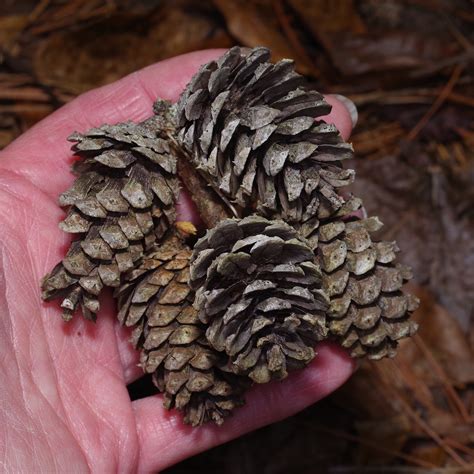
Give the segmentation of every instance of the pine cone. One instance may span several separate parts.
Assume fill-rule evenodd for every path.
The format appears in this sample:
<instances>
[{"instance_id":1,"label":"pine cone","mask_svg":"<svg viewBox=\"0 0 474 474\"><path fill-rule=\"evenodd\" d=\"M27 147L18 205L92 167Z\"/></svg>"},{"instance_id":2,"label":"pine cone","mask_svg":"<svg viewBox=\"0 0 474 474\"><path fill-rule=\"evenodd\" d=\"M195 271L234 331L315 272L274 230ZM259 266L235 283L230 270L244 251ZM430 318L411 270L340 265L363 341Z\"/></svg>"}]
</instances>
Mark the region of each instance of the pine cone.
<instances>
[{"instance_id":1,"label":"pine cone","mask_svg":"<svg viewBox=\"0 0 474 474\"><path fill-rule=\"evenodd\" d=\"M317 217L326 217L340 208L343 201L335 190L352 182L354 171L342 169L341 160L352 157L352 146L344 142L335 126L314 119L329 113L331 108L320 94L310 88L305 78L294 71L293 60L282 60L275 64L269 63L270 51L261 47L250 50L234 47L217 60L204 65L194 77L181 96L177 107L178 139L195 165L217 191L240 207L244 215L255 211L267 217L279 217L292 224L301 223L317 227Z\"/></svg>"},{"instance_id":2,"label":"pine cone","mask_svg":"<svg viewBox=\"0 0 474 474\"><path fill-rule=\"evenodd\" d=\"M174 203L177 197L176 160L170 149L167 136L170 125L169 117L163 117L156 116L139 124L129 122L111 126L107 125L92 129L84 134L74 133L69 139L76 143L72 149L80 156L73 168L78 177L71 188L60 196L60 205L70 207L67 216L60 225L61 230L78 235L78 240L73 241L65 258L42 281L42 297L46 300L62 298L63 319L69 320L79 305L85 318L94 320L99 309L98 296L104 286L117 287L120 283L120 274L135 266L145 251L163 236L175 218Z\"/></svg>"},{"instance_id":3,"label":"pine cone","mask_svg":"<svg viewBox=\"0 0 474 474\"><path fill-rule=\"evenodd\" d=\"M380 229L382 224L377 217L364 219L354 219L349 222L337 219L322 225L318 230L319 242L317 250L318 259L323 273L323 287L331 301L328 314L330 334L336 337L344 347L348 349L353 357L367 356L371 359L379 359L387 356L392 357L396 354L397 341L402 338L413 335L417 328L417 324L409 318L418 305L417 297L402 292L402 284L412 277L409 267L394 263L398 248L395 242L373 242L370 234Z\"/></svg>"},{"instance_id":4,"label":"pine cone","mask_svg":"<svg viewBox=\"0 0 474 474\"><path fill-rule=\"evenodd\" d=\"M221 222L196 243L191 264L191 287L196 290L195 306L203 323L209 326L206 332L207 339L217 351L225 351L229 356L231 369L240 374L247 374L256 383L266 383L272 378L284 378L289 369L302 368L314 358L314 344L326 336L325 314L327 303L321 289L321 275L319 267L314 263L314 254L305 241L300 239L293 228L281 221L271 221L259 216L250 216L241 220L229 219Z\"/></svg>"},{"instance_id":5,"label":"pine cone","mask_svg":"<svg viewBox=\"0 0 474 474\"><path fill-rule=\"evenodd\" d=\"M174 407L185 412L184 422L196 426L211 420L218 424L236 407L243 403L242 395L248 383L244 378L224 372L219 367L224 366L227 358L224 354L219 354L210 347L205 337L205 328L198 318L197 312L192 305L194 296L188 284L190 251L178 237L171 237L161 246L148 252L140 266L128 272L124 277L124 282L114 295L118 298L119 320L127 326L136 326L132 337L135 347L141 348L141 366L146 373L152 373L153 382L164 395L164 406L169 409Z\"/></svg>"}]
</instances>

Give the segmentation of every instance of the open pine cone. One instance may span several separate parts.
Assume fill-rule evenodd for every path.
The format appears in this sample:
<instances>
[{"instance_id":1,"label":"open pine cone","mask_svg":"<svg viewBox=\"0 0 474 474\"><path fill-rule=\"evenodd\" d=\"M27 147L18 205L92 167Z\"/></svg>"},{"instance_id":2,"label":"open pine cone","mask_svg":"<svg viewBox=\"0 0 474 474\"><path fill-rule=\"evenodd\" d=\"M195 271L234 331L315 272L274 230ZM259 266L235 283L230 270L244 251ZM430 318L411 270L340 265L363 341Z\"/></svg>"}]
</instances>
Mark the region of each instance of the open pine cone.
<instances>
[{"instance_id":1,"label":"open pine cone","mask_svg":"<svg viewBox=\"0 0 474 474\"><path fill-rule=\"evenodd\" d=\"M329 324L329 332L339 340L342 346L348 349L353 357L367 356L371 359L379 359L386 356L394 356L398 340L414 334L418 325L409 318L418 305L418 299L412 295L403 293L402 285L412 277L411 272L406 266L394 263L398 248L395 242L372 242L371 234L381 228L382 223L375 217L364 219L354 219L350 221L338 220L326 223L319 228L319 244L317 250L318 259L323 272L323 287L330 300L330 307L327 313Z\"/></svg>"},{"instance_id":2,"label":"open pine cone","mask_svg":"<svg viewBox=\"0 0 474 474\"><path fill-rule=\"evenodd\" d=\"M69 321L77 306L81 307L84 317L94 320L99 309L98 296L104 286L119 287L121 274L135 266L143 256L143 252L152 247L165 233L176 217L174 205L178 192L178 182L176 176L176 159L166 139L170 120L157 115L139 124L130 122L111 126L105 125L82 134L74 133L69 139L75 143L73 149L80 158L74 165L74 170L78 177L71 188L60 196L60 205L69 208L67 216L59 225L63 231L77 235L78 239L73 241L65 258L42 280L42 295L45 300L62 298L63 318ZM163 102L163 108L169 106Z\"/></svg>"},{"instance_id":3,"label":"open pine cone","mask_svg":"<svg viewBox=\"0 0 474 474\"><path fill-rule=\"evenodd\" d=\"M301 239L293 228L281 221L270 220L256 216L250 216L241 220L225 220L209 231L194 247L191 269L191 287L197 291L195 304L202 322L209 326L205 335L214 348L229 355L232 369L237 373L247 373L251 379L258 383L265 383L274 378L285 378L289 369L301 368L314 358L314 344L326 336L325 313L327 306L325 296L321 291L321 271L314 261L314 255L310 247Z\"/></svg>"},{"instance_id":4,"label":"open pine cone","mask_svg":"<svg viewBox=\"0 0 474 474\"><path fill-rule=\"evenodd\" d=\"M153 117L139 124L105 125L71 137L79 159L73 169L78 176L73 186L60 197L60 204L70 209L60 228L77 236L64 259L42 280L42 298L62 300L63 318L68 321L79 306L86 318L94 320L99 308L98 296L105 286L114 287L120 323L134 328L133 343L141 352L141 365L163 395L165 407L183 410L185 422L196 425L212 420L218 424L243 401L243 395L251 381L262 383L286 377L289 370L303 367L313 359L317 342L329 338L338 340L355 357L379 358L394 355L398 340L414 333L417 325L409 319L418 301L402 291L402 284L412 276L407 268L395 263L396 243L374 241L372 234L381 226L377 218L360 219L355 212L363 205L358 197L344 198L339 189L351 183L355 172L342 167L342 161L352 156L352 146L344 141L336 128L321 120L331 110L321 94L311 89L305 78L295 72L292 60L269 63L270 52L264 48L245 49L234 47L220 58L203 66L187 86L176 106L159 99L155 104ZM194 246L182 240L174 225L179 174L211 229Z\"/></svg>"},{"instance_id":5,"label":"open pine cone","mask_svg":"<svg viewBox=\"0 0 474 474\"><path fill-rule=\"evenodd\" d=\"M194 164L216 190L233 202L246 214L255 210L267 217L280 217L289 223L303 223L336 211L343 203L336 189L351 183L354 175L353 170L342 169L341 161L352 156L352 146L343 140L335 126L314 119L328 114L331 108L320 94L310 88L305 78L294 71L294 61L284 59L275 64L269 63L270 51L264 47L247 50L234 47L217 60L204 65L194 77L181 96L177 107L178 138Z\"/></svg>"}]
</instances>

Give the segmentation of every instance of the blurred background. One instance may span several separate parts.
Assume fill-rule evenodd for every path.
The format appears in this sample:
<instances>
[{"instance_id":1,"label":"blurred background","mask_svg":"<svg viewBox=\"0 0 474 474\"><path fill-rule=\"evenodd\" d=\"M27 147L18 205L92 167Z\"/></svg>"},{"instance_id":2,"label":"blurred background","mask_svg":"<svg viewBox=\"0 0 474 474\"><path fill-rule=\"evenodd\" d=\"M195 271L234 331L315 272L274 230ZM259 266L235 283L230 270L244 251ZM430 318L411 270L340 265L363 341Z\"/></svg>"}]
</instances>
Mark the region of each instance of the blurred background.
<instances>
[{"instance_id":1,"label":"blurred background","mask_svg":"<svg viewBox=\"0 0 474 474\"><path fill-rule=\"evenodd\" d=\"M378 215L386 223L380 238L399 241L402 260L412 266L416 278L411 288L423 302L415 317L422 323L418 336L404 344L397 359L363 364L348 384L335 394L298 415L193 458L165 471L170 474L197 472L240 474L315 473L469 473L474 472L474 85L474 1L468 0L208 0L1 0L0 5L0 149L43 117L84 91L115 80L132 71L168 57L203 48L265 45L272 49L274 59L293 58L299 71L309 77L321 92L343 94L353 99L359 110L359 121L352 138L356 153L353 165L359 175L353 191L364 200L369 213Z\"/></svg>"}]
</instances>

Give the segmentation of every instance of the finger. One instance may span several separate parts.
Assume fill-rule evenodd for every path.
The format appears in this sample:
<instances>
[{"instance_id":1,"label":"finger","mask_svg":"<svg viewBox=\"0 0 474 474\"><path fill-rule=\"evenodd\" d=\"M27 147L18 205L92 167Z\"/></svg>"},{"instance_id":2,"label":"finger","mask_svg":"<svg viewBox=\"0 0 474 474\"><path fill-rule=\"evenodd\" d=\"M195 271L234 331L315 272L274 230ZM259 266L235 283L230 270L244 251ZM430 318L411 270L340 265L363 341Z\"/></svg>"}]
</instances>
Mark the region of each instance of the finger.
<instances>
[{"instance_id":1,"label":"finger","mask_svg":"<svg viewBox=\"0 0 474 474\"><path fill-rule=\"evenodd\" d=\"M139 361L140 353L133 346L131 342L132 328L128 328L123 326L117 321L114 327L115 329L115 334L117 342L117 346L123 372L123 376L126 386L144 375L143 371L139 365Z\"/></svg>"},{"instance_id":2,"label":"finger","mask_svg":"<svg viewBox=\"0 0 474 474\"><path fill-rule=\"evenodd\" d=\"M159 97L175 101L200 65L221 55L224 50L207 50L178 56L158 63L131 74L112 84L87 92L56 111L17 139L2 152L0 167L9 169L26 177L36 186L52 197L67 188L73 179L69 170L71 162L70 143L65 139L75 130L82 131L106 123L115 123L128 120L139 121L150 116L153 102ZM351 114L346 106L335 96L326 96L327 101L334 107L330 114L322 118L330 123L334 123L346 140L349 136L352 128Z\"/></svg>"},{"instance_id":3,"label":"finger","mask_svg":"<svg viewBox=\"0 0 474 474\"><path fill-rule=\"evenodd\" d=\"M196 206L189 193L186 189L181 189L178 199L176 213L177 211L177 221L189 221L193 223L196 227L201 227L202 223Z\"/></svg>"},{"instance_id":4,"label":"finger","mask_svg":"<svg viewBox=\"0 0 474 474\"><path fill-rule=\"evenodd\" d=\"M223 426L219 427L209 424L199 428L194 428L184 425L180 414L166 411L163 407L161 395L133 401L141 450L139 472L150 472L159 470L212 447L226 442L243 434L287 417L314 403L338 388L350 376L354 369L354 363L342 349L330 343L322 343L318 349L318 355L307 369L293 373L283 381L255 387L248 394L245 406L236 410L233 416L226 420Z\"/></svg>"},{"instance_id":5,"label":"finger","mask_svg":"<svg viewBox=\"0 0 474 474\"><path fill-rule=\"evenodd\" d=\"M59 109L25 133L6 148L1 155L0 168L6 168L24 176L32 183L50 196L55 196L69 186L73 178L69 170L71 162L71 144L65 139L75 130L83 132L90 128L106 123L115 123L129 120L136 121L143 120L151 115L153 101L159 97L169 100L175 101L200 65L220 56L224 50L207 50L175 57L158 63L131 74L112 84L87 92Z\"/></svg>"},{"instance_id":6,"label":"finger","mask_svg":"<svg viewBox=\"0 0 474 474\"><path fill-rule=\"evenodd\" d=\"M358 116L357 110L355 105L351 100L344 96L340 95L326 95L325 99L332 107L330 114L329 114L320 118L328 123L333 123L339 130L344 140L348 140L351 134L352 130L355 126L357 122Z\"/></svg>"}]
</instances>

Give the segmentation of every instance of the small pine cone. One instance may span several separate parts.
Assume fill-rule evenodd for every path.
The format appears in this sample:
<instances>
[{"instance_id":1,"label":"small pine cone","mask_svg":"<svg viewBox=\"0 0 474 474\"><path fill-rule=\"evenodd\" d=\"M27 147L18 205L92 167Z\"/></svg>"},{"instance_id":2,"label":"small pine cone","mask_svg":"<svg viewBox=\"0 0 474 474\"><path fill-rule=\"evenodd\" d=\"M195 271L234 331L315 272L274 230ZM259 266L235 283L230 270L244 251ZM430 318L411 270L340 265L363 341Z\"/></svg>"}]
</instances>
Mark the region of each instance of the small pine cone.
<instances>
[{"instance_id":1,"label":"small pine cone","mask_svg":"<svg viewBox=\"0 0 474 474\"><path fill-rule=\"evenodd\" d=\"M291 224L304 223L315 226L318 219L334 213L344 203L336 189L353 182L354 170L343 169L341 161L352 156L352 146L344 141L335 126L315 119L329 113L331 108L321 94L311 89L305 78L294 71L293 61L285 59L275 64L269 63L270 51L261 47L250 50L234 47L217 60L203 66L188 85L177 106L177 119L178 139L194 164L218 193L238 206L246 213L255 211L266 217L280 218Z\"/></svg>"},{"instance_id":2,"label":"small pine cone","mask_svg":"<svg viewBox=\"0 0 474 474\"><path fill-rule=\"evenodd\" d=\"M141 349L141 366L146 373L151 373L154 383L164 396L164 406L169 409L176 408L184 412L184 421L194 426L210 421L221 424L226 416L236 407L243 403L243 393L248 384L246 379L220 370L218 366L224 366L227 358L224 354L220 354L210 347L205 337L205 329L192 305L194 297L188 284L190 251L177 237L169 237L160 248L151 250L143 259L141 265L124 275L124 284L114 292L118 299L119 319L125 326L136 326L131 340L136 347Z\"/></svg>"},{"instance_id":3,"label":"small pine cone","mask_svg":"<svg viewBox=\"0 0 474 474\"><path fill-rule=\"evenodd\" d=\"M402 285L412 277L410 269L394 262L398 248L395 242L373 242L370 234L380 229L382 224L377 217L363 219L354 219L346 222L340 218L321 225L318 231L319 243L316 251L323 274L323 287L330 300L330 307L327 316L329 320L329 332L341 342L342 346L348 349L353 357L361 357L366 356L371 359L378 359L395 356L398 339L414 335L418 325L409 318L418 305L417 298L402 291Z\"/></svg>"},{"instance_id":4,"label":"small pine cone","mask_svg":"<svg viewBox=\"0 0 474 474\"><path fill-rule=\"evenodd\" d=\"M326 337L325 314L327 302L321 289L321 273L314 261L314 254L305 241L299 238L296 231L286 223L277 220L271 221L259 216L250 216L240 220L228 219L221 222L196 243L191 263L191 287L196 290L195 306L198 310L201 321L207 325L206 337L217 351L225 351L229 357L229 369L239 374L246 374L256 383L264 383L273 378L284 378L289 370L303 367L311 361L315 354L313 348L316 342Z\"/></svg>"},{"instance_id":5,"label":"small pine cone","mask_svg":"<svg viewBox=\"0 0 474 474\"><path fill-rule=\"evenodd\" d=\"M62 298L63 318L69 321L77 307L81 306L84 317L94 320L99 309L98 296L104 286L117 287L120 283L120 275L137 264L144 252L163 236L175 218L174 203L177 197L176 160L165 138L170 127L168 119L156 116L139 124L130 122L114 125L104 125L82 134L74 133L69 139L75 143L73 149L79 157L73 168L78 177L71 188L60 196L60 205L70 207L67 216L59 225L63 231L77 235L77 240L73 241L66 256L42 281L42 297L46 300Z\"/></svg>"}]
</instances>

